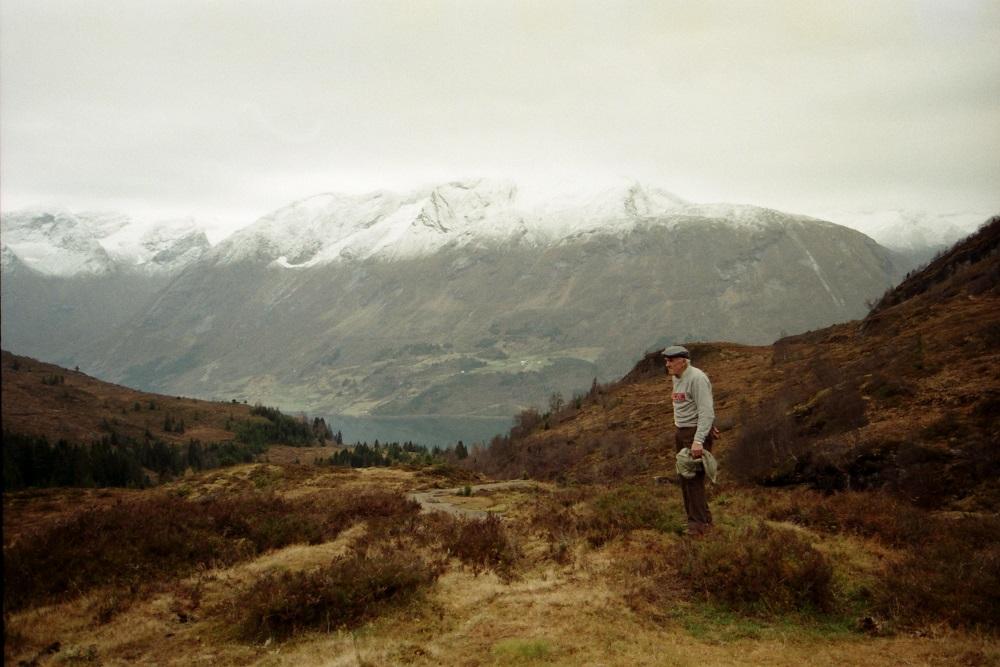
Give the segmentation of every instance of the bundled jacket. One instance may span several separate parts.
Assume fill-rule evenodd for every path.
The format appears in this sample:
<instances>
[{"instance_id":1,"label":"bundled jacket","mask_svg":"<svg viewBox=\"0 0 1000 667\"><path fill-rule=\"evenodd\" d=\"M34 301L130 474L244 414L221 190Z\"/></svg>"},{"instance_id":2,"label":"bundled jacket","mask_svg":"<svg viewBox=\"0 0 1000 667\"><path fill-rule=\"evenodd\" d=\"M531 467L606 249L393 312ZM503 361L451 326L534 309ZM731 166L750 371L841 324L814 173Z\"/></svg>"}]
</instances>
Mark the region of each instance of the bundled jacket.
<instances>
[{"instance_id":1,"label":"bundled jacket","mask_svg":"<svg viewBox=\"0 0 1000 667\"><path fill-rule=\"evenodd\" d=\"M685 447L676 453L676 470L679 475L686 479L694 478L699 471L704 470L705 474L713 483L717 483L718 469L718 462L709 450L703 450L701 458L693 458L691 454L690 448Z\"/></svg>"}]
</instances>

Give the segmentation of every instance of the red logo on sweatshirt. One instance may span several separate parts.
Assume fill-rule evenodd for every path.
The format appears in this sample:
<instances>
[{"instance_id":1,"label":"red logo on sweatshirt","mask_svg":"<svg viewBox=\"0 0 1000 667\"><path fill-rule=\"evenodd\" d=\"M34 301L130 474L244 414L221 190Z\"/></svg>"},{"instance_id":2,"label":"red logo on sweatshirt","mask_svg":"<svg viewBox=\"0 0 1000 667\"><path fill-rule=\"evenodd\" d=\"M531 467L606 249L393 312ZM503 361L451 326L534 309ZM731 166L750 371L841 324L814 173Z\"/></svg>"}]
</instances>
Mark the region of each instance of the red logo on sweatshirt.
<instances>
[{"instance_id":1,"label":"red logo on sweatshirt","mask_svg":"<svg viewBox=\"0 0 1000 667\"><path fill-rule=\"evenodd\" d=\"M673 402L682 402L688 399L685 392L676 392L672 394L672 398Z\"/></svg>"}]
</instances>

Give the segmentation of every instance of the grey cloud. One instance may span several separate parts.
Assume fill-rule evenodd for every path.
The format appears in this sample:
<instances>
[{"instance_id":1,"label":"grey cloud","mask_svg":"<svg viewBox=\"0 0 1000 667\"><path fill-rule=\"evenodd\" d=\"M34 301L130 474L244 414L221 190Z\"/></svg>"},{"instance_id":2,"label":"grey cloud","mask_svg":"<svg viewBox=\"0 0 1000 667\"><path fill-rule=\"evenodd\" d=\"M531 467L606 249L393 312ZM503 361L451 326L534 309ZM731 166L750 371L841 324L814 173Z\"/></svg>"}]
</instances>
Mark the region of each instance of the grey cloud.
<instances>
[{"instance_id":1,"label":"grey cloud","mask_svg":"<svg viewBox=\"0 0 1000 667\"><path fill-rule=\"evenodd\" d=\"M75 198L149 202L192 210L259 207L259 213L318 190L424 183L435 178L460 175L625 174L675 189L692 182L698 191L679 194L785 206L835 199L838 207L894 198L897 206L925 207L943 201L987 208L999 204L994 189L1000 152L1000 62L993 53L1000 34L1000 5L993 2L937 3L876 1L828 4L792 2L286 2L51 2L0 0L0 163L4 204L48 196L72 204Z\"/></svg>"}]
</instances>

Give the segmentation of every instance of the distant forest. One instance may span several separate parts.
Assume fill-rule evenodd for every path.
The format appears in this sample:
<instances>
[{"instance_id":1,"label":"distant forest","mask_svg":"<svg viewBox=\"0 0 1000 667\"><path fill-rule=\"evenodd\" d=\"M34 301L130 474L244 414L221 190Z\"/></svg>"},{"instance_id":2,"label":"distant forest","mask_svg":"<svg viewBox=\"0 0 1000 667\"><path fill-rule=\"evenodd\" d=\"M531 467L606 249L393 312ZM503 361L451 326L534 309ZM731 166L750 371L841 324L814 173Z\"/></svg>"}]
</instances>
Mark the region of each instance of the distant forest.
<instances>
[{"instance_id":1,"label":"distant forest","mask_svg":"<svg viewBox=\"0 0 1000 667\"><path fill-rule=\"evenodd\" d=\"M143 488L178 477L188 470L197 471L253 462L265 453L269 444L282 444L303 447L330 444L343 445L341 432L334 433L321 417L310 422L284 415L278 409L258 405L251 408L251 414L264 417L267 421L228 421L225 427L236 435L233 441L204 443L192 438L185 444L174 444L155 437L147 430L142 439L120 434L111 424L103 424L111 433L90 444L72 443L62 439L53 444L46 437L27 435L4 430L2 436L4 491L50 487L112 487ZM381 444L377 440L372 446L365 442L341 449L330 457L317 459L316 464L358 468L401 464L424 465L467 458L468 452L461 440L455 448L426 448L413 442ZM168 432L183 433L183 422L173 421L168 415L164 427Z\"/></svg>"},{"instance_id":2,"label":"distant forest","mask_svg":"<svg viewBox=\"0 0 1000 667\"><path fill-rule=\"evenodd\" d=\"M147 430L142 439L120 434L109 422L102 423L111 432L90 444L72 443L62 439L53 444L45 437L20 434L4 430L2 437L3 461L3 487L5 491L34 487L121 487L142 488L177 477L189 469L197 471L254 461L272 443L306 446L339 440L339 433L334 435L322 418L316 418L310 423L283 414L278 409L258 405L251 408L251 414L264 417L267 421L228 421L225 428L235 433L235 440L218 443L203 443L195 439L179 445L156 438ZM184 433L184 422L173 420L169 415L165 418L164 431ZM150 472L155 474L156 480L151 479Z\"/></svg>"},{"instance_id":3,"label":"distant forest","mask_svg":"<svg viewBox=\"0 0 1000 667\"><path fill-rule=\"evenodd\" d=\"M192 438L186 445L176 445L157 439L139 441L113 433L91 444L76 444L61 440L52 445L45 437L22 435L3 431L3 489L9 491L32 487L119 487L142 488L154 485L146 470L156 473L159 480L172 479L190 468L195 471L252 461L266 449L266 445L230 442L204 444Z\"/></svg>"}]
</instances>

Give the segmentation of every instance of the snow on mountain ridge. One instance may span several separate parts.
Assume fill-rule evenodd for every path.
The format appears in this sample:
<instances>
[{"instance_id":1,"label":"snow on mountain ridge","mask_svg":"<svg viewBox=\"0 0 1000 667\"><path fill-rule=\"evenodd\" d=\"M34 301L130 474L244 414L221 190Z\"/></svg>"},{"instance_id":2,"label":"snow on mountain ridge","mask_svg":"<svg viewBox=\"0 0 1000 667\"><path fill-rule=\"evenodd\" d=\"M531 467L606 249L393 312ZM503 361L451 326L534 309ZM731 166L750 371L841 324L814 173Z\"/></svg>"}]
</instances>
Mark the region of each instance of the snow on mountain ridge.
<instances>
[{"instance_id":1,"label":"snow on mountain ridge","mask_svg":"<svg viewBox=\"0 0 1000 667\"><path fill-rule=\"evenodd\" d=\"M524 188L504 180L478 179L439 184L404 194L381 190L363 194L322 193L289 204L264 216L210 248L201 224L191 219L141 222L119 213L93 212L74 214L65 210L26 210L4 216L4 242L28 266L48 274L66 276L81 273L103 273L119 268L150 273L175 272L203 255L223 264L248 259L269 261L280 267L303 268L331 262L370 259L391 260L430 254L446 247L461 247L503 243L556 244L595 234L623 234L641 225L689 222L691 217L726 218L731 224L761 224L765 209L727 205L694 205L667 191L624 180L597 189L581 184L560 190ZM64 232L53 233L50 219L62 225Z\"/></svg>"},{"instance_id":2,"label":"snow on mountain ridge","mask_svg":"<svg viewBox=\"0 0 1000 667\"><path fill-rule=\"evenodd\" d=\"M192 219L140 221L116 212L71 212L65 209L27 209L3 215L3 248L27 267L51 275L99 274L121 269L152 273L171 273L202 257L225 263L250 259L267 261L286 268L303 268L331 262L373 259L392 260L431 254L445 247L472 247L505 243L562 244L593 235L627 233L640 226L696 224L707 222L760 227L790 220L819 224L831 219L867 234L883 245L898 248L937 247L946 245L973 231L985 216L969 214L934 216L901 211L850 213L834 212L816 217L793 215L754 206L722 203L702 204L689 202L665 190L623 179L599 189L587 184L533 189L502 180L482 179L441 183L404 194L383 190L362 194L321 193L280 207L211 246L205 234L206 226Z\"/></svg>"},{"instance_id":3,"label":"snow on mountain ridge","mask_svg":"<svg viewBox=\"0 0 1000 667\"><path fill-rule=\"evenodd\" d=\"M857 230L867 235L885 247L903 251L934 250L949 246L972 233L989 218L991 214L972 212L956 212L941 214L896 209L892 210L829 210L821 214L824 218Z\"/></svg>"},{"instance_id":4,"label":"snow on mountain ridge","mask_svg":"<svg viewBox=\"0 0 1000 667\"><path fill-rule=\"evenodd\" d=\"M213 254L223 262L257 257L274 259L281 266L300 267L347 259L364 259L375 256L390 258L408 257L432 252L450 243L468 242L476 238L505 237L515 231L520 221L511 215L510 204L517 189L509 185L483 181L469 183L450 183L404 195L379 190L365 195L341 195L326 193L295 202L263 217L252 225L239 231L221 243Z\"/></svg>"},{"instance_id":5,"label":"snow on mountain ridge","mask_svg":"<svg viewBox=\"0 0 1000 667\"><path fill-rule=\"evenodd\" d=\"M153 273L173 273L199 257L210 247L203 226L192 219L164 220L149 223L139 222L124 214L104 211L74 213L66 209L34 207L5 214L2 219L2 242L5 251L16 257L26 266L43 274L62 277L84 274L99 275L122 269Z\"/></svg>"},{"instance_id":6,"label":"snow on mountain ridge","mask_svg":"<svg viewBox=\"0 0 1000 667\"><path fill-rule=\"evenodd\" d=\"M289 268L303 268L334 261L377 258L387 260L426 255L443 248L502 242L554 243L583 233L632 229L639 221L667 214L688 204L667 191L644 188L635 182L585 195L531 199L512 183L483 179L447 183L404 195L381 191L363 195L339 195L328 193L296 202L268 215L224 241L213 253L218 260L226 262L252 258L270 258L276 265Z\"/></svg>"},{"instance_id":7,"label":"snow on mountain ridge","mask_svg":"<svg viewBox=\"0 0 1000 667\"><path fill-rule=\"evenodd\" d=\"M48 275L65 276L80 274L101 274L111 270L113 263L107 252L98 241L85 221L65 209L54 209L48 212L35 209L5 215L2 220L3 247L21 260L23 264L31 269Z\"/></svg>"}]
</instances>

